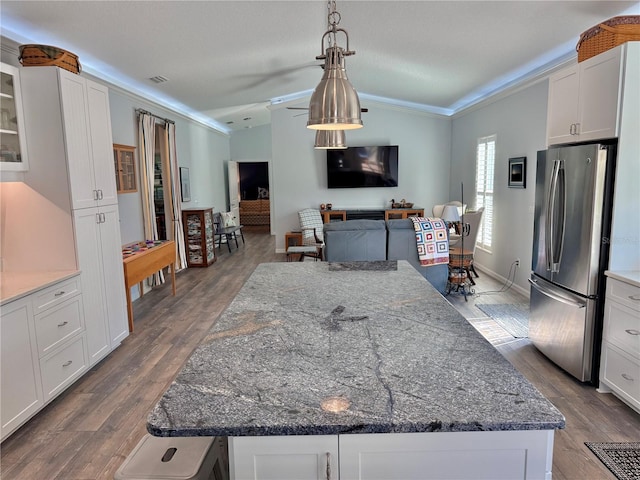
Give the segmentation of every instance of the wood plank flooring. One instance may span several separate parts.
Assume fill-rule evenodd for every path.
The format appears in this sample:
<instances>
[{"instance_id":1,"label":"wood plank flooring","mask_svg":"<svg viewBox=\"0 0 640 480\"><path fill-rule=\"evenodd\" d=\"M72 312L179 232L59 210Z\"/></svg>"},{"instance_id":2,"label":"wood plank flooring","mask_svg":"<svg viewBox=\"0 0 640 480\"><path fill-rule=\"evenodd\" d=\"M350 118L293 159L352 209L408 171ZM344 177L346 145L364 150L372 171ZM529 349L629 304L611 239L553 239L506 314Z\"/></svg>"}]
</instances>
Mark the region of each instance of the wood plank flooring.
<instances>
[{"instance_id":1,"label":"wood plank flooring","mask_svg":"<svg viewBox=\"0 0 640 480\"><path fill-rule=\"evenodd\" d=\"M146 417L205 333L229 304L259 262L284 261L284 254L276 254L274 237L264 233L245 231L246 244L230 254L223 245L218 261L208 268L186 270L177 275L177 297L170 296L170 283L155 289L134 303L135 331L123 344L9 438L0 447L0 475L3 480L84 479L112 479L116 470L145 433ZM521 303L527 300L512 290L496 294L485 293L499 290L501 285L481 272L476 290L479 294L466 301L454 293L447 298L482 333L548 398L563 412L567 419L567 428L555 434L553 479L615 479L584 445L583 441L640 441L640 416L614 397L597 393L594 388L577 383L548 361L526 340L515 340L476 307L476 303Z\"/></svg>"}]
</instances>

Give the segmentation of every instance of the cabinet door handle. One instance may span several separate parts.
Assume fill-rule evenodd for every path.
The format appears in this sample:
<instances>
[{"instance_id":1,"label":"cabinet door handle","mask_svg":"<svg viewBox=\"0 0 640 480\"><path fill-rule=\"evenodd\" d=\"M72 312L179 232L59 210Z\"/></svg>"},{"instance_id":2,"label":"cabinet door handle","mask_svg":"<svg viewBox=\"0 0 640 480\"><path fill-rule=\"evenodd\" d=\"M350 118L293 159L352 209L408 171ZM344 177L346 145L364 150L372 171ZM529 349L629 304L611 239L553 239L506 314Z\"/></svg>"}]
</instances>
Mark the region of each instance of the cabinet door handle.
<instances>
[{"instance_id":1,"label":"cabinet door handle","mask_svg":"<svg viewBox=\"0 0 640 480\"><path fill-rule=\"evenodd\" d=\"M575 135L579 135L580 133L580 123L573 124L575 125L574 133Z\"/></svg>"},{"instance_id":2,"label":"cabinet door handle","mask_svg":"<svg viewBox=\"0 0 640 480\"><path fill-rule=\"evenodd\" d=\"M640 331L635 329L626 329L625 332L631 335L636 335L634 336L640 335Z\"/></svg>"},{"instance_id":3,"label":"cabinet door handle","mask_svg":"<svg viewBox=\"0 0 640 480\"><path fill-rule=\"evenodd\" d=\"M69 360L67 361L61 366L65 367L69 366L73 363L72 360Z\"/></svg>"},{"instance_id":4,"label":"cabinet door handle","mask_svg":"<svg viewBox=\"0 0 640 480\"><path fill-rule=\"evenodd\" d=\"M570 135L574 135L574 130L575 124L571 124L570 127Z\"/></svg>"},{"instance_id":5,"label":"cabinet door handle","mask_svg":"<svg viewBox=\"0 0 640 480\"><path fill-rule=\"evenodd\" d=\"M61 296L65 294L65 291L60 291L56 293L55 292L54 296L57 297Z\"/></svg>"},{"instance_id":6,"label":"cabinet door handle","mask_svg":"<svg viewBox=\"0 0 640 480\"><path fill-rule=\"evenodd\" d=\"M103 198L103 192L100 188L98 191L98 200L102 200Z\"/></svg>"},{"instance_id":7,"label":"cabinet door handle","mask_svg":"<svg viewBox=\"0 0 640 480\"><path fill-rule=\"evenodd\" d=\"M103 213L99 214L101 215L101 223L106 223L106 215Z\"/></svg>"},{"instance_id":8,"label":"cabinet door handle","mask_svg":"<svg viewBox=\"0 0 640 480\"><path fill-rule=\"evenodd\" d=\"M621 376L626 380L630 381L634 381L634 378L630 376L625 373L622 373Z\"/></svg>"},{"instance_id":9,"label":"cabinet door handle","mask_svg":"<svg viewBox=\"0 0 640 480\"><path fill-rule=\"evenodd\" d=\"M68 321L63 321L62 323L58 324L58 327L62 327L68 324Z\"/></svg>"},{"instance_id":10,"label":"cabinet door handle","mask_svg":"<svg viewBox=\"0 0 640 480\"><path fill-rule=\"evenodd\" d=\"M93 190L93 194L94 200L98 200L98 192L97 190Z\"/></svg>"},{"instance_id":11,"label":"cabinet door handle","mask_svg":"<svg viewBox=\"0 0 640 480\"><path fill-rule=\"evenodd\" d=\"M640 301L640 294L636 295L629 295L628 298L635 301Z\"/></svg>"},{"instance_id":12,"label":"cabinet door handle","mask_svg":"<svg viewBox=\"0 0 640 480\"><path fill-rule=\"evenodd\" d=\"M326 452L326 480L331 480L331 475L330 456L330 452Z\"/></svg>"}]
</instances>

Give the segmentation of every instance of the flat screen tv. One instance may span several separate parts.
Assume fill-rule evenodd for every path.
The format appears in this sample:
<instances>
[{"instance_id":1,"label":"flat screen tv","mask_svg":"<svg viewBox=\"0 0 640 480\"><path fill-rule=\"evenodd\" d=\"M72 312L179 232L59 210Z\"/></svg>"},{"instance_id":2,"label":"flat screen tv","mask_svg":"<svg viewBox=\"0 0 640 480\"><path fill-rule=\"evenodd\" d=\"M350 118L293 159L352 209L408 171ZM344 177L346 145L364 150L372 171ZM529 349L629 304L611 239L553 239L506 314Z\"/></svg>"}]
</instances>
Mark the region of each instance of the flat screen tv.
<instances>
[{"instance_id":1,"label":"flat screen tv","mask_svg":"<svg viewBox=\"0 0 640 480\"><path fill-rule=\"evenodd\" d=\"M328 188L389 187L398 187L398 146L364 146L362 147L350 147L345 149L327 150L327 166Z\"/></svg>"}]
</instances>

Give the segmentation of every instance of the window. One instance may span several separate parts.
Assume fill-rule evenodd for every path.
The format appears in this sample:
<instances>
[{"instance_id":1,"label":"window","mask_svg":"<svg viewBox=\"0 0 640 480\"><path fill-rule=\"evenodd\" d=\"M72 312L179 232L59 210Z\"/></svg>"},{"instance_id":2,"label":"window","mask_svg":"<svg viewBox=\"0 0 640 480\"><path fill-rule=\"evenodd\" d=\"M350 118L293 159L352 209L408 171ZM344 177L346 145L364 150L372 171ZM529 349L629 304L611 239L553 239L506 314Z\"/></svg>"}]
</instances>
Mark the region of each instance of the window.
<instances>
[{"instance_id":1,"label":"window","mask_svg":"<svg viewBox=\"0 0 640 480\"><path fill-rule=\"evenodd\" d=\"M477 245L486 250L491 251L492 239L493 211L493 193L495 158L496 136L491 136L479 138L477 144L476 187L476 208L484 207L483 219L478 236Z\"/></svg>"}]
</instances>

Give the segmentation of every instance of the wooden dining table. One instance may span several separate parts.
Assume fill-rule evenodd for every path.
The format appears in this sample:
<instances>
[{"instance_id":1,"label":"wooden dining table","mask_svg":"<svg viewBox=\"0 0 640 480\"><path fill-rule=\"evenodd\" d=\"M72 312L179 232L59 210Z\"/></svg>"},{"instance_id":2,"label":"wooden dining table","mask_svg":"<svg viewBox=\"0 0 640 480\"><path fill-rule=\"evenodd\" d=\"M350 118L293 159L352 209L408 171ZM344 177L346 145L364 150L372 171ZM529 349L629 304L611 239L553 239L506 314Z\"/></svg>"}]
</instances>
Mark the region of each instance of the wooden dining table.
<instances>
[{"instance_id":1,"label":"wooden dining table","mask_svg":"<svg viewBox=\"0 0 640 480\"><path fill-rule=\"evenodd\" d=\"M174 241L163 241L163 242L150 248L142 250L138 250L124 256L123 261L128 317L129 327L129 331L133 332L134 328L133 323L133 310L130 290L133 285L139 284L140 298L143 294L143 280L169 265L171 271L172 291L174 297L176 293L175 264L176 256L176 246Z\"/></svg>"}]
</instances>

